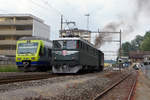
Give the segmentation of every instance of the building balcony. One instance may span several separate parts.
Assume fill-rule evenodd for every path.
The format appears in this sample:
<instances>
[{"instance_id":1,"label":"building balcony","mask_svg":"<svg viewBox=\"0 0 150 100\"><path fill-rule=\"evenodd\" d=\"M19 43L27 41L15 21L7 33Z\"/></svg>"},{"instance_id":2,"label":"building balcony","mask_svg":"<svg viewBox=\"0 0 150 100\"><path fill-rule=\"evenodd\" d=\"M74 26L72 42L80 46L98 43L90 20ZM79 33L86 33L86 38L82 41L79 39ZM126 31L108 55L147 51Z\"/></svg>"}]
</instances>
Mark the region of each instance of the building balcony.
<instances>
[{"instance_id":1,"label":"building balcony","mask_svg":"<svg viewBox=\"0 0 150 100\"><path fill-rule=\"evenodd\" d=\"M16 50L0 50L0 55L6 55L15 56L16 54Z\"/></svg>"},{"instance_id":2,"label":"building balcony","mask_svg":"<svg viewBox=\"0 0 150 100\"><path fill-rule=\"evenodd\" d=\"M81 35L81 37L86 38L91 38L91 36L87 35Z\"/></svg>"},{"instance_id":3,"label":"building balcony","mask_svg":"<svg viewBox=\"0 0 150 100\"><path fill-rule=\"evenodd\" d=\"M0 21L0 25L32 25L33 24L33 20L20 20L12 21L14 20L9 20L7 21Z\"/></svg>"},{"instance_id":4,"label":"building balcony","mask_svg":"<svg viewBox=\"0 0 150 100\"><path fill-rule=\"evenodd\" d=\"M0 45L16 45L16 40L0 40Z\"/></svg>"},{"instance_id":5,"label":"building balcony","mask_svg":"<svg viewBox=\"0 0 150 100\"><path fill-rule=\"evenodd\" d=\"M3 35L17 35L21 36L28 35L32 35L32 30L18 30L20 31L12 30L8 30L4 31L0 31L0 36Z\"/></svg>"},{"instance_id":6,"label":"building balcony","mask_svg":"<svg viewBox=\"0 0 150 100\"><path fill-rule=\"evenodd\" d=\"M91 36L91 34L79 34L82 36Z\"/></svg>"}]
</instances>

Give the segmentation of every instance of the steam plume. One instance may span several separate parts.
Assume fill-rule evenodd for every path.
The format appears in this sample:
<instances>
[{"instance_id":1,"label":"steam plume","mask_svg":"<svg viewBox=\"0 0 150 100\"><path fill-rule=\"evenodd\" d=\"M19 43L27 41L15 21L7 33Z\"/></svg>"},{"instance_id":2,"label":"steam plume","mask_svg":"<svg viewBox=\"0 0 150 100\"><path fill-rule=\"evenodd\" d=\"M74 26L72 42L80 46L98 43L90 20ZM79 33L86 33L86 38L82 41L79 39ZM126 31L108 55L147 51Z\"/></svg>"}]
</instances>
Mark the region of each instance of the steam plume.
<instances>
[{"instance_id":1,"label":"steam plume","mask_svg":"<svg viewBox=\"0 0 150 100\"><path fill-rule=\"evenodd\" d=\"M128 16L124 18L124 15L129 15L127 14L121 15L121 16L118 21L114 21L110 22L104 26L104 28L100 31L115 31L113 32L120 30L121 27L125 27L123 36L124 37L128 34L129 34L135 31L135 30L138 26L139 24L140 26L139 19L141 14L146 14L143 16L147 17L145 16L149 17L150 15L149 11L150 7L150 0L134 0L135 5L136 3L135 7L135 10L129 14L131 15L130 17ZM108 39L110 40L112 38L112 34L102 34L104 33L100 34L97 36L96 37L95 42L95 46L98 48L104 44L106 42L104 41L106 37Z\"/></svg>"}]
</instances>

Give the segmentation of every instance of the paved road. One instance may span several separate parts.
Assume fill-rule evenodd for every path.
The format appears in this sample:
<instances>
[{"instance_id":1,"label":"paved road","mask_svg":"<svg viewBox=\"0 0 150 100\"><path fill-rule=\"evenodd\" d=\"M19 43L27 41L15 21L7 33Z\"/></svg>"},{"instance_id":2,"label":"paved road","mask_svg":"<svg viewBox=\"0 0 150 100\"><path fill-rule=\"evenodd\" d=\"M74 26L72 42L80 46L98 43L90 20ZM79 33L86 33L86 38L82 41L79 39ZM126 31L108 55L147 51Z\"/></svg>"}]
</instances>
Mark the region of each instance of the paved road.
<instances>
[{"instance_id":1,"label":"paved road","mask_svg":"<svg viewBox=\"0 0 150 100\"><path fill-rule=\"evenodd\" d=\"M143 72L146 76L147 77L150 79L150 65L145 65L142 67L141 68Z\"/></svg>"}]
</instances>

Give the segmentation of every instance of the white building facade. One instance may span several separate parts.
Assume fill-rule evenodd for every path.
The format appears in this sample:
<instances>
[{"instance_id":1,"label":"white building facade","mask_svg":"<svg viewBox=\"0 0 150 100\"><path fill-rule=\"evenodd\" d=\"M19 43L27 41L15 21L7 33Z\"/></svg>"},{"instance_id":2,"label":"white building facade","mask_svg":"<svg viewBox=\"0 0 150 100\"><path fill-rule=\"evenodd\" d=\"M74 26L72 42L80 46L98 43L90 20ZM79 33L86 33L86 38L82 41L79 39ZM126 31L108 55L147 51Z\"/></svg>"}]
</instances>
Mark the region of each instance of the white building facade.
<instances>
[{"instance_id":1,"label":"white building facade","mask_svg":"<svg viewBox=\"0 0 150 100\"><path fill-rule=\"evenodd\" d=\"M26 36L26 37L31 36L38 36L46 39L50 39L50 28L49 26L45 24L43 20L37 17L30 14L0 14L0 55L13 56L15 56L16 50L16 43L19 38Z\"/></svg>"}]
</instances>

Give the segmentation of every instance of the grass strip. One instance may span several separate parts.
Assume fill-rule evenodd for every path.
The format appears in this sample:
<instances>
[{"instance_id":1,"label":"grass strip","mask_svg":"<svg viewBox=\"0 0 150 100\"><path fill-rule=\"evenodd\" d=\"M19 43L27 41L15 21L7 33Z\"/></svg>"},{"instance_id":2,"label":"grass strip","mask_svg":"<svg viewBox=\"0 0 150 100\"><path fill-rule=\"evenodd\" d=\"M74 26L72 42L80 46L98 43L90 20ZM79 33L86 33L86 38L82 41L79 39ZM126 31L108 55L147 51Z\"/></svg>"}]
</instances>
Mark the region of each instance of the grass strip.
<instances>
[{"instance_id":1,"label":"grass strip","mask_svg":"<svg viewBox=\"0 0 150 100\"><path fill-rule=\"evenodd\" d=\"M12 65L0 65L0 72L19 72L18 68L16 67L18 66Z\"/></svg>"}]
</instances>

